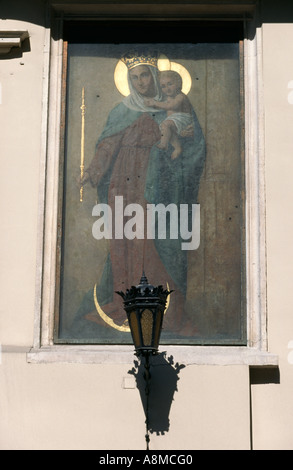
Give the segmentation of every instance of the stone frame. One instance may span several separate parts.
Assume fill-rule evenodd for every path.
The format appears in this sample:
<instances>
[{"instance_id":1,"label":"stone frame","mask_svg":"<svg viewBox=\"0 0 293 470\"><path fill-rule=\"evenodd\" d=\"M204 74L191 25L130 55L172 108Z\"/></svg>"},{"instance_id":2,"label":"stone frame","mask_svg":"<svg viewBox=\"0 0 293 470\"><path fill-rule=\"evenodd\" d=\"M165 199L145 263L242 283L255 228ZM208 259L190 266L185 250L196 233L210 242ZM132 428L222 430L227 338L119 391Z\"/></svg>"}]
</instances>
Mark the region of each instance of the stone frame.
<instances>
[{"instance_id":1,"label":"stone frame","mask_svg":"<svg viewBox=\"0 0 293 470\"><path fill-rule=\"evenodd\" d=\"M261 29L255 19L245 22L246 26L244 44L245 158L246 198L246 252L247 346L162 346L163 350L185 364L210 364L217 365L240 364L254 366L278 366L278 356L268 353L267 333L266 284L266 252L265 223L264 124L262 78L262 40ZM133 359L133 346L81 345L54 345L53 338L55 302L57 241L60 236L60 228L57 224L60 131L62 59L63 42L62 37L62 16L58 16L46 29L44 52L42 137L42 149L40 161L40 185L38 227L38 241L34 338L34 345L27 355L27 361L32 363L47 362L108 363L131 363Z\"/></svg>"}]
</instances>

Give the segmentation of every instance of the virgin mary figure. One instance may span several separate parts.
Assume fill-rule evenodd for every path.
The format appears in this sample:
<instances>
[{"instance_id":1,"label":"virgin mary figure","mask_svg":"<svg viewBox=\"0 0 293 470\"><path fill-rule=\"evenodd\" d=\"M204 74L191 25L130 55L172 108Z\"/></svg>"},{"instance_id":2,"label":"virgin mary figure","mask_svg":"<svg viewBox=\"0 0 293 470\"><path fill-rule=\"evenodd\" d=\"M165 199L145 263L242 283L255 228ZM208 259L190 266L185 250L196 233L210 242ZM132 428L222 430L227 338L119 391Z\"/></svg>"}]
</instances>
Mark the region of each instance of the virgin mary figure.
<instances>
[{"instance_id":1,"label":"virgin mary figure","mask_svg":"<svg viewBox=\"0 0 293 470\"><path fill-rule=\"evenodd\" d=\"M94 157L84 174L82 184L89 183L97 189L99 203L107 203L115 214L115 197L123 196L124 207L130 204L139 204L143 209L146 216L147 204L175 204L179 208L181 204L196 205L201 175L205 159L205 141L196 114L192 111L193 128L184 136L180 136L182 151L178 158L171 160L172 148L171 143L166 151L156 146L160 140L160 124L166 117L166 112L145 105L146 98L162 99L158 75L157 58L149 55L123 56L122 61L127 65L130 94L110 112L104 129L97 143ZM120 298L115 292L123 291L138 283L144 270L150 283L154 285L162 285L174 290L164 320L164 334L182 337L196 335L196 327L186 315L184 307L187 284L187 252L181 249L182 240L168 237L168 224L171 222L167 220L167 235L165 239L144 237L131 239L125 238L111 239L109 253L99 285L89 292L78 312L74 328L78 328L77 334L83 337L97 338L102 337L117 338L117 333L123 339L127 330L126 317Z\"/></svg>"}]
</instances>

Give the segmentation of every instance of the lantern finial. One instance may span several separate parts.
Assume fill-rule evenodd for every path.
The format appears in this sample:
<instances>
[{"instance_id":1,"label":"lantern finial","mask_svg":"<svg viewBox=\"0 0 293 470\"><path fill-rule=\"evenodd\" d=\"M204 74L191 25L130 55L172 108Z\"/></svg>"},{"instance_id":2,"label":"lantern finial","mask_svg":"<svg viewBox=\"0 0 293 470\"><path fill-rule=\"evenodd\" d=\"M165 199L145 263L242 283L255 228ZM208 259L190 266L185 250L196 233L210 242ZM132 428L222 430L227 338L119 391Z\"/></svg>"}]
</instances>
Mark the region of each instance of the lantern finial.
<instances>
[{"instance_id":1,"label":"lantern finial","mask_svg":"<svg viewBox=\"0 0 293 470\"><path fill-rule=\"evenodd\" d=\"M140 282L140 284L148 284L148 280L146 276L144 271L143 270L142 276Z\"/></svg>"}]
</instances>

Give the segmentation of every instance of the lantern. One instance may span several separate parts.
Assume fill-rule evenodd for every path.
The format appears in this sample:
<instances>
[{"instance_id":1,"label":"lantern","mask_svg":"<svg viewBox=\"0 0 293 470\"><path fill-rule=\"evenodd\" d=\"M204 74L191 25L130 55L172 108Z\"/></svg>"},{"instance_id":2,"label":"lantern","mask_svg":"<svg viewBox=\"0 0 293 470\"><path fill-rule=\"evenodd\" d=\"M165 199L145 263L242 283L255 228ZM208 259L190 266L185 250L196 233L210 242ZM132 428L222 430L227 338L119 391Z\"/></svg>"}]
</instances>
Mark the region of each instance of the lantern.
<instances>
[{"instance_id":1,"label":"lantern","mask_svg":"<svg viewBox=\"0 0 293 470\"><path fill-rule=\"evenodd\" d=\"M149 283L143 272L140 282L137 286L133 286L125 292L116 292L124 299L124 308L126 312L135 349L137 356L145 356L158 354L158 349L162 327L167 298L172 291L164 290L162 286L155 287Z\"/></svg>"}]
</instances>

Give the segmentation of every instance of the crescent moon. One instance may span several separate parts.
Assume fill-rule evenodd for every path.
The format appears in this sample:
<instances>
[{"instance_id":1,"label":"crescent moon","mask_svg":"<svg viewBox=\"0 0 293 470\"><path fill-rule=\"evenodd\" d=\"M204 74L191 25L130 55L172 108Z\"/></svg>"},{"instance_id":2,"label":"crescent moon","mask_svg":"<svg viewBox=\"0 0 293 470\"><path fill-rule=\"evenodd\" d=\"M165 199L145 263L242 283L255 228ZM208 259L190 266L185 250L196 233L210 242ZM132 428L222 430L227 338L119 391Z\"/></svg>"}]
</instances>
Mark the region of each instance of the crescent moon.
<instances>
[{"instance_id":1,"label":"crescent moon","mask_svg":"<svg viewBox=\"0 0 293 470\"><path fill-rule=\"evenodd\" d=\"M130 329L128 325L128 320L124 320L126 321L120 326L118 325L104 312L99 304L96 291L97 289L97 284L95 284L94 289L94 301L97 312L102 319L110 326L115 329L122 332L130 332ZM166 307L164 312L164 316L165 315L168 309L170 302L170 294L167 298ZM169 286L167 282L167 290L169 290Z\"/></svg>"},{"instance_id":2,"label":"crescent moon","mask_svg":"<svg viewBox=\"0 0 293 470\"><path fill-rule=\"evenodd\" d=\"M97 289L97 284L95 284L94 289L94 301L97 312L104 321L110 326L115 329L119 331L126 332L130 332L130 329L128 325L128 320L125 321L123 325L119 326L107 315L105 313L100 306L97 298L96 287Z\"/></svg>"},{"instance_id":3,"label":"crescent moon","mask_svg":"<svg viewBox=\"0 0 293 470\"><path fill-rule=\"evenodd\" d=\"M190 74L186 68L182 65L176 62L170 62L166 56L161 56L158 61L158 69L161 71L169 70L173 70L177 72L181 75L183 84L182 88L182 92L187 95L190 91L192 84L192 80ZM127 77L127 66L120 59L115 67L114 74L114 82L117 89L122 95L126 97L130 94Z\"/></svg>"}]
</instances>

